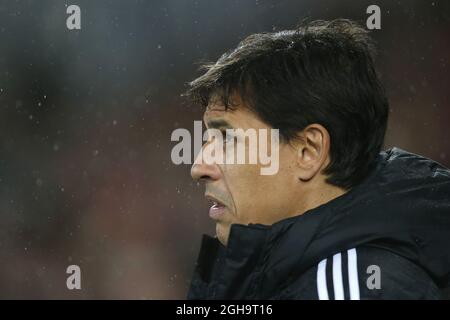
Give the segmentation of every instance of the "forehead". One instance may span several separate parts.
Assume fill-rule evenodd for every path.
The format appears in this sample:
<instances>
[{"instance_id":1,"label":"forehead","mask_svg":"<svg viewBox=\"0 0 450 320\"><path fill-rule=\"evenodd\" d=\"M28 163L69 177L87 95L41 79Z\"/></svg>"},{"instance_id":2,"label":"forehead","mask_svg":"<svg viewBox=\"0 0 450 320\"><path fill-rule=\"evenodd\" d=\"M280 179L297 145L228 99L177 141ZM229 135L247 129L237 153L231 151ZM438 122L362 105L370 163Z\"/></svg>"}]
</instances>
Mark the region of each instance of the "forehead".
<instances>
[{"instance_id":1,"label":"forehead","mask_svg":"<svg viewBox=\"0 0 450 320\"><path fill-rule=\"evenodd\" d=\"M233 107L226 107L223 100L219 94L215 94L211 97L209 102L205 110L203 117L205 124L212 120L222 119L227 121L234 119L239 118L240 110L247 109L243 103L239 95L235 93L228 97L229 104Z\"/></svg>"}]
</instances>

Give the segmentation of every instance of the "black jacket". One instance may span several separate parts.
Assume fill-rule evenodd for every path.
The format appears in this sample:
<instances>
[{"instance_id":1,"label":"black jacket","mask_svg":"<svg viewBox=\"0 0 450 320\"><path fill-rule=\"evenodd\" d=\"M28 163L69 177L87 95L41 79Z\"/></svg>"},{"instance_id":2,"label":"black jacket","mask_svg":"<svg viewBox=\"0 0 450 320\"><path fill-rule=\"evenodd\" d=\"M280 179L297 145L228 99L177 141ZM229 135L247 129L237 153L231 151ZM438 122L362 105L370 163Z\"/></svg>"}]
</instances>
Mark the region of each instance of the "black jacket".
<instances>
[{"instance_id":1,"label":"black jacket","mask_svg":"<svg viewBox=\"0 0 450 320\"><path fill-rule=\"evenodd\" d=\"M327 203L298 216L283 220L270 226L255 224L247 225L232 225L227 248L223 247L217 239L204 235L200 252L188 295L188 299L440 299L450 286L450 170L433 161L397 148L379 153L376 167L362 183L345 194Z\"/></svg>"}]
</instances>

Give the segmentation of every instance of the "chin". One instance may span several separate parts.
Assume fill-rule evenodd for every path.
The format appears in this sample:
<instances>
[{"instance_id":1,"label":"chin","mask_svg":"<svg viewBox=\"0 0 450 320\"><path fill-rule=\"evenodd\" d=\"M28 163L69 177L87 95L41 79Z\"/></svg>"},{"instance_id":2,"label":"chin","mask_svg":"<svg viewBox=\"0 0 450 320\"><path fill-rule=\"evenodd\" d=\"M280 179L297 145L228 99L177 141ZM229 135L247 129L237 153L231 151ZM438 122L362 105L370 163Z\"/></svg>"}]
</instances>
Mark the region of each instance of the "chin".
<instances>
[{"instance_id":1,"label":"chin","mask_svg":"<svg viewBox=\"0 0 450 320\"><path fill-rule=\"evenodd\" d=\"M218 239L222 244L222 245L227 246L228 239L230 230L230 226L228 225L224 226L222 223L218 222L217 224L216 222L216 235Z\"/></svg>"}]
</instances>

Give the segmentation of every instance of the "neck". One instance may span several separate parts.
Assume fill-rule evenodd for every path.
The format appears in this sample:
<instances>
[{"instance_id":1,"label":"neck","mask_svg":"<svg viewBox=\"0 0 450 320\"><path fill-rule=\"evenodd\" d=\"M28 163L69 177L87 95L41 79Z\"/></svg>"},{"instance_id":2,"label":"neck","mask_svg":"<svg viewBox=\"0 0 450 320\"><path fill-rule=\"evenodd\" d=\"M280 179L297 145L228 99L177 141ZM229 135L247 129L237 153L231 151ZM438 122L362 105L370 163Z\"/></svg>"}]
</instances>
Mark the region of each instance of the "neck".
<instances>
[{"instance_id":1,"label":"neck","mask_svg":"<svg viewBox=\"0 0 450 320\"><path fill-rule=\"evenodd\" d=\"M329 202L338 197L350 191L330 184L323 181L323 183L311 186L306 193L310 196L306 197L304 203L303 201L302 207L298 212L304 213L307 211L315 208Z\"/></svg>"}]
</instances>

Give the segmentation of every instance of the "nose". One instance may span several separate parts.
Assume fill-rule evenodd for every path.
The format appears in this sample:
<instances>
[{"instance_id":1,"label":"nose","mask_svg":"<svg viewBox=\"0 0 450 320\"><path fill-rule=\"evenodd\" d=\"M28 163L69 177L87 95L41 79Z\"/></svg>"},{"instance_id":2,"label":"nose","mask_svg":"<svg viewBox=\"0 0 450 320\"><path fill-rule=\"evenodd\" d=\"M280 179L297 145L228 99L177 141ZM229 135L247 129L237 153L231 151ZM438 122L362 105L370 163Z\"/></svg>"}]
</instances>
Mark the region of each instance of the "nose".
<instances>
[{"instance_id":1,"label":"nose","mask_svg":"<svg viewBox=\"0 0 450 320\"><path fill-rule=\"evenodd\" d=\"M221 175L221 171L219 167L216 163L207 163L207 161L202 161L202 151L196 158L191 168L191 174L192 178L196 181L205 181L216 180L220 179Z\"/></svg>"}]
</instances>

